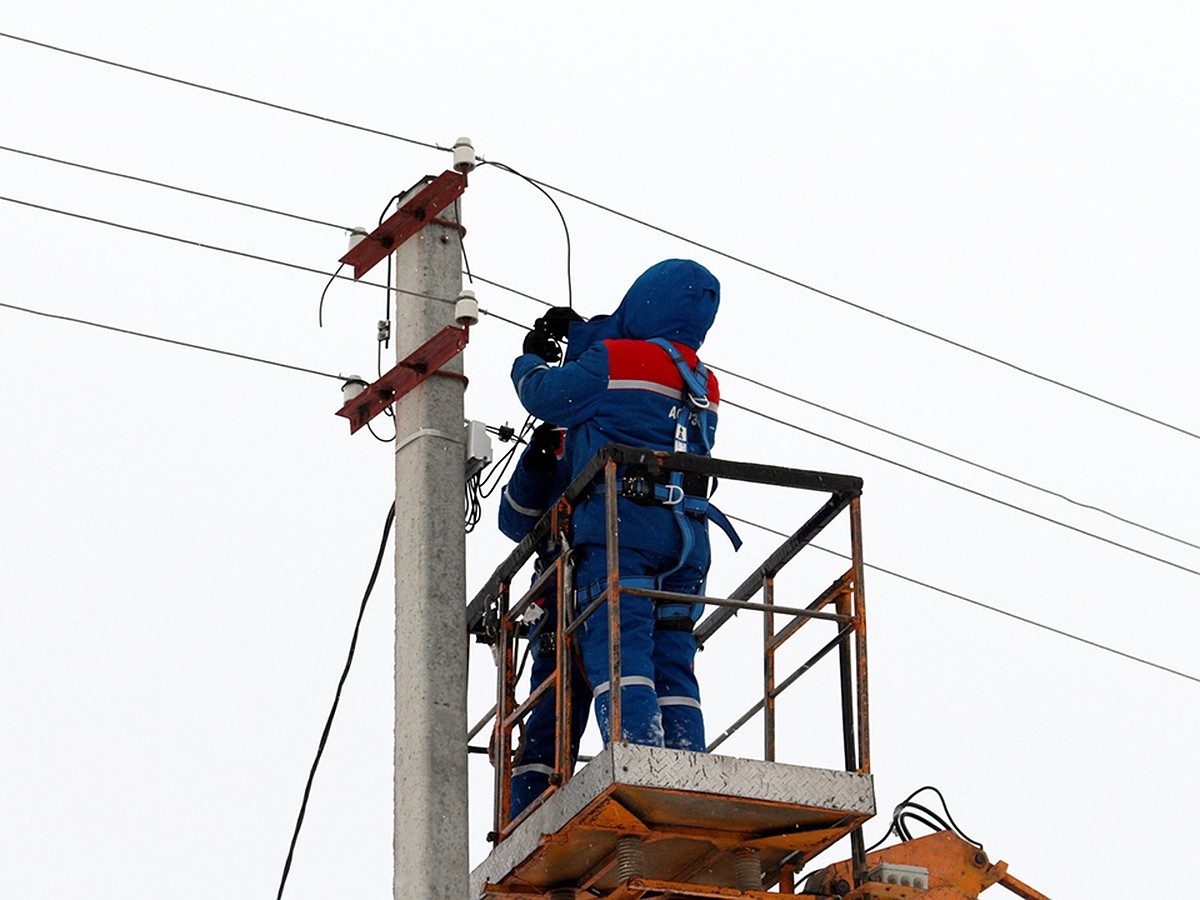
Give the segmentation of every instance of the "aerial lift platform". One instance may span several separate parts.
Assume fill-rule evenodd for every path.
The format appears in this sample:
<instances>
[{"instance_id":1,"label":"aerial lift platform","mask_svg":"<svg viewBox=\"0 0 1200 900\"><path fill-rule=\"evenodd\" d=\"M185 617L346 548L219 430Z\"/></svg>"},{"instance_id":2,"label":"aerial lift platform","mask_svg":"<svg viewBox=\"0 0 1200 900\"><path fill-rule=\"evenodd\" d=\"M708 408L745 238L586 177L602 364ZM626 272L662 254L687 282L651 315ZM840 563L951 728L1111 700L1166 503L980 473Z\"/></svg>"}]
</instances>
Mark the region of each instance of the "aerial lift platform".
<instances>
[{"instance_id":1,"label":"aerial lift platform","mask_svg":"<svg viewBox=\"0 0 1200 900\"><path fill-rule=\"evenodd\" d=\"M494 851L472 874L472 897L482 900L543 897L559 900L581 897L633 898L776 897L767 887L794 894L794 873L809 858L851 834L859 871L865 866L860 827L876 810L869 765L865 607L862 586L860 478L609 445L603 449L486 584L468 608L468 630L498 648L498 687L491 747L496 767ZM613 740L572 778L566 730L559 728L556 770L548 791L514 820L508 816L514 730L538 701L553 692L561 723L570 721L570 662L575 631L589 614L609 614L611 641L619 659L619 623L606 599L628 592L663 600L679 597L666 592L628 589L618 584L616 477L633 469L655 476L665 471L764 484L824 497L813 513L728 597L684 597L711 610L695 629L701 647L735 613L749 611L763 615L762 693L753 707L710 746L710 751L756 716L764 724L762 760L635 745ZM845 768L836 771L775 762L775 698L822 658L834 654L839 667ZM607 486L609 562L609 590L583 611L570 604L570 552L561 552L529 589L514 599L511 581L548 534L567 551L571 508L578 498L602 480ZM850 529L850 567L806 606L794 607L775 602L775 575L824 529L848 510ZM550 587L560 592L556 673L518 702L516 675L522 616ZM776 676L776 653L803 625L823 621L835 633L813 656L784 678ZM612 690L613 738L618 733L620 690ZM620 674L614 664L610 680L617 686ZM475 728L472 738L492 719L488 717Z\"/></svg>"}]
</instances>

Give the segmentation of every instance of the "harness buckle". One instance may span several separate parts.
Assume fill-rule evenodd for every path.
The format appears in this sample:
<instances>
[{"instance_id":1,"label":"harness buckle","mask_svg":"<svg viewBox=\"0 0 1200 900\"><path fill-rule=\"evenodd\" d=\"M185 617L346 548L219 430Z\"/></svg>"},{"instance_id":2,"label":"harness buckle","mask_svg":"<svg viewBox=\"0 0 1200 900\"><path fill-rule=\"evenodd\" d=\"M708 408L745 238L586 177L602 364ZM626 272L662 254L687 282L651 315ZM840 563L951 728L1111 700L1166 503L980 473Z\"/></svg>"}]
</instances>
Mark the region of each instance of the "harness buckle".
<instances>
[{"instance_id":1,"label":"harness buckle","mask_svg":"<svg viewBox=\"0 0 1200 900\"><path fill-rule=\"evenodd\" d=\"M663 506L675 506L683 502L685 496L684 487L680 484L667 484L661 486L667 495L661 500Z\"/></svg>"}]
</instances>

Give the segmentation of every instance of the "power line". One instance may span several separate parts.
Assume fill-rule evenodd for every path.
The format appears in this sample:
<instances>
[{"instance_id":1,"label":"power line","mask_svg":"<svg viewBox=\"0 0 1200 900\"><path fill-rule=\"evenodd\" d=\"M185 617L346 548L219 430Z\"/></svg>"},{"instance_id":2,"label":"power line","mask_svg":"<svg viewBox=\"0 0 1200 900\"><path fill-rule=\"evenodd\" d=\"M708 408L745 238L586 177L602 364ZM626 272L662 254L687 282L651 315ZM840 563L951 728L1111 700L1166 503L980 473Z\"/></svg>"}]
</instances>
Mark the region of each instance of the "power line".
<instances>
[{"instance_id":1,"label":"power line","mask_svg":"<svg viewBox=\"0 0 1200 900\"><path fill-rule=\"evenodd\" d=\"M286 369L344 381L346 376L293 365L212 347L127 329L102 323L25 307L0 301L0 307L46 318L78 324L127 335L203 351Z\"/></svg>"},{"instance_id":2,"label":"power line","mask_svg":"<svg viewBox=\"0 0 1200 900\"><path fill-rule=\"evenodd\" d=\"M1200 678L1091 640L966 596L877 565L864 563L865 567L917 586L973 605L1130 660L1148 666L1200 683ZM728 513L728 518L783 538L790 538L789 534ZM849 561L851 556L812 543L813 548Z\"/></svg>"},{"instance_id":3,"label":"power line","mask_svg":"<svg viewBox=\"0 0 1200 900\"><path fill-rule=\"evenodd\" d=\"M921 476L980 498L988 500L1010 509L1059 526L1129 552L1200 577L1200 571L1114 540L1002 499L906 464L827 436L755 409L722 398L721 405L741 410L806 434Z\"/></svg>"},{"instance_id":4,"label":"power line","mask_svg":"<svg viewBox=\"0 0 1200 900\"><path fill-rule=\"evenodd\" d=\"M107 226L131 232L239 257L281 266L330 278L328 271L312 267L189 239L137 227L5 196L0 196L0 200L22 206ZM332 277L336 279L392 291L396 293L444 303L455 303L452 299L442 298L389 286L384 284L353 279L352 277L335 273Z\"/></svg>"},{"instance_id":5,"label":"power line","mask_svg":"<svg viewBox=\"0 0 1200 900\"><path fill-rule=\"evenodd\" d=\"M909 330L1055 386L1195 439L1200 440L1199 434L1079 388L1021 366L933 331L913 324L735 255L706 244L548 183L531 179L539 185L590 206L767 275Z\"/></svg>"},{"instance_id":6,"label":"power line","mask_svg":"<svg viewBox=\"0 0 1200 900\"><path fill-rule=\"evenodd\" d=\"M204 249L280 266L329 278L331 282L335 279L383 289L399 294L447 304L457 303L454 299L444 298L374 282L356 280L351 277L299 264L228 248L141 228L0 195L0 200L50 213L61 215L144 235ZM530 330L527 326L480 306L479 313L525 330Z\"/></svg>"},{"instance_id":7,"label":"power line","mask_svg":"<svg viewBox=\"0 0 1200 900\"><path fill-rule=\"evenodd\" d=\"M533 185L558 193L595 208L816 294L1015 371L1200 441L1200 434L1019 365L928 329L913 324L699 241L539 179L520 175ZM125 70L352 129L448 153L451 148L273 103L233 92L174 77L8 33L0 32L1 37ZM484 157L476 156L481 163L490 164Z\"/></svg>"},{"instance_id":8,"label":"power line","mask_svg":"<svg viewBox=\"0 0 1200 900\"><path fill-rule=\"evenodd\" d=\"M1059 499L1083 509L1100 513L1122 523L1178 543L1200 550L1200 545L1112 512L1096 505L1079 501L1053 489L1044 487L921 441L797 395L747 376L713 364L708 364L709 368L804 404L953 460Z\"/></svg>"},{"instance_id":9,"label":"power line","mask_svg":"<svg viewBox=\"0 0 1200 900\"><path fill-rule=\"evenodd\" d=\"M189 195L212 200L309 223L335 228L344 231L350 230L347 226L230 198L141 177L50 156L22 149L0 145L0 151L3 151L74 168L169 190Z\"/></svg>"},{"instance_id":10,"label":"power line","mask_svg":"<svg viewBox=\"0 0 1200 900\"><path fill-rule=\"evenodd\" d=\"M63 159L18 148L0 145L0 150L40 160L161 188L189 195L212 200L309 223L335 228L342 231L349 230L347 226L227 197L195 190L172 184ZM549 307L555 305L550 302L521 291L470 273L463 272L482 282ZM107 221L88 217L61 210L57 210L9 198L0 198L45 210L78 217L95 222L121 228L130 227ZM184 240L167 235L136 229L130 229L138 232L173 240ZM519 175L509 167L495 163L489 164ZM493 313L488 313L512 324L518 324ZM338 277L336 272L330 278L330 285ZM373 282L358 282L358 283L376 286ZM562 219L561 211L555 202L555 207ZM568 246L570 238L567 230ZM306 271L316 271L307 268ZM195 244L196 242L184 241Z\"/></svg>"},{"instance_id":11,"label":"power line","mask_svg":"<svg viewBox=\"0 0 1200 900\"><path fill-rule=\"evenodd\" d=\"M553 303L519 290L481 276L476 273L472 273L472 278L488 285L518 296L525 298L548 307L554 307Z\"/></svg>"},{"instance_id":12,"label":"power line","mask_svg":"<svg viewBox=\"0 0 1200 900\"><path fill-rule=\"evenodd\" d=\"M258 105L355 130L439 151L451 152L451 148L317 114L241 94L141 68L24 37L0 32L0 37L50 50L127 71Z\"/></svg>"}]
</instances>

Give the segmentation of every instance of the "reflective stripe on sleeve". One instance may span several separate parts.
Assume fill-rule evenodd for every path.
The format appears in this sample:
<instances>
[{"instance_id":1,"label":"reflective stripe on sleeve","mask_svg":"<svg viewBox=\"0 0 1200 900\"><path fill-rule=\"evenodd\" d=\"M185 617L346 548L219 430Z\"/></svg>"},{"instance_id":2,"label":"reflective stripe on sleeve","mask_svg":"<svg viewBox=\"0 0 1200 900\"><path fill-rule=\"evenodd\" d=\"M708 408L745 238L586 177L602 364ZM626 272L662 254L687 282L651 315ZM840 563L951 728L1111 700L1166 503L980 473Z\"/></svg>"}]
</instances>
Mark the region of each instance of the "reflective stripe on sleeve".
<instances>
[{"instance_id":1,"label":"reflective stripe on sleeve","mask_svg":"<svg viewBox=\"0 0 1200 900\"><path fill-rule=\"evenodd\" d=\"M502 491L502 499L515 511L522 515L540 518L545 513L546 509L533 509L522 506L518 504L508 495L507 484Z\"/></svg>"},{"instance_id":2,"label":"reflective stripe on sleeve","mask_svg":"<svg viewBox=\"0 0 1200 900\"><path fill-rule=\"evenodd\" d=\"M527 378L536 372L549 369L550 365L541 365L536 367L526 374L518 381L517 390L518 395L520 395L524 384Z\"/></svg>"}]
</instances>

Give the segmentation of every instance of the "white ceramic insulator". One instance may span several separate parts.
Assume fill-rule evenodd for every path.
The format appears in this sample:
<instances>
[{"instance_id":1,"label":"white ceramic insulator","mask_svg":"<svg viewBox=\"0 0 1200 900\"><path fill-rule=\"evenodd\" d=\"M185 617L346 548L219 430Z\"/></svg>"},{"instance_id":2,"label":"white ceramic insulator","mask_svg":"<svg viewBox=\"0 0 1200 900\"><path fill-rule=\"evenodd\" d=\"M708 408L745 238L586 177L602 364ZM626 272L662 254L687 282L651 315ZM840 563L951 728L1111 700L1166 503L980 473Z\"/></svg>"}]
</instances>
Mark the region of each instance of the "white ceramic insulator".
<instances>
[{"instance_id":1,"label":"white ceramic insulator","mask_svg":"<svg viewBox=\"0 0 1200 900\"><path fill-rule=\"evenodd\" d=\"M359 243L368 236L369 232L364 227L355 227L350 229L348 250L353 250Z\"/></svg>"},{"instance_id":2,"label":"white ceramic insulator","mask_svg":"<svg viewBox=\"0 0 1200 900\"><path fill-rule=\"evenodd\" d=\"M343 403L347 403L354 399L363 393L367 386L366 382L356 375L353 375L348 377L342 387L343 399Z\"/></svg>"},{"instance_id":3,"label":"white ceramic insulator","mask_svg":"<svg viewBox=\"0 0 1200 900\"><path fill-rule=\"evenodd\" d=\"M460 172L470 172L476 167L473 145L468 137L459 137L453 148L453 168Z\"/></svg>"},{"instance_id":4,"label":"white ceramic insulator","mask_svg":"<svg viewBox=\"0 0 1200 900\"><path fill-rule=\"evenodd\" d=\"M473 291L465 288L460 294L455 304L455 320L461 326L469 326L477 324L479 320L479 307Z\"/></svg>"}]
</instances>

